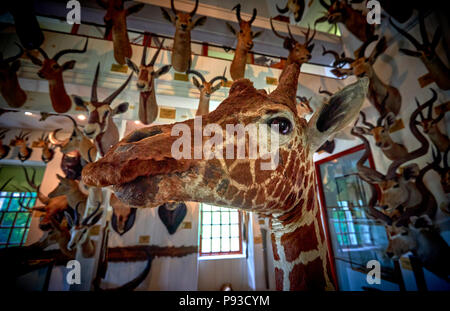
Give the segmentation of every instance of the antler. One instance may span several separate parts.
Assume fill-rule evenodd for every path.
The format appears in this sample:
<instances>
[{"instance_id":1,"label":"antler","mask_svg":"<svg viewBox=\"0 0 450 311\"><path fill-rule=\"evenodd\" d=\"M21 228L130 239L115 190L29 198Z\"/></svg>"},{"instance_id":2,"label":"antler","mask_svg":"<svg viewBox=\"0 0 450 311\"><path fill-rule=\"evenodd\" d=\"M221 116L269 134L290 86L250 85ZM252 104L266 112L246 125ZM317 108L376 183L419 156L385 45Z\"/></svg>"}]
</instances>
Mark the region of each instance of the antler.
<instances>
[{"instance_id":1,"label":"antler","mask_svg":"<svg viewBox=\"0 0 450 311\"><path fill-rule=\"evenodd\" d=\"M22 167L24 171L26 180L29 185L38 192L39 192L40 186L36 185L35 182L36 171L33 167L32 169L32 173L33 171L31 178L30 177L28 174L27 169L24 167Z\"/></svg>"},{"instance_id":2,"label":"antler","mask_svg":"<svg viewBox=\"0 0 450 311\"><path fill-rule=\"evenodd\" d=\"M58 61L59 58L64 55L70 53L84 53L86 52L89 38L86 38L86 41L83 49L81 50L71 49L67 49L59 51L53 58L53 60Z\"/></svg>"},{"instance_id":3,"label":"antler","mask_svg":"<svg viewBox=\"0 0 450 311\"><path fill-rule=\"evenodd\" d=\"M157 51L152 58L149 64L147 65L149 66L153 66L156 61L157 58L163 46L163 44L165 40L165 37L160 44L160 45Z\"/></svg>"},{"instance_id":4,"label":"antler","mask_svg":"<svg viewBox=\"0 0 450 311\"><path fill-rule=\"evenodd\" d=\"M239 22L243 21L240 14L241 5L239 4L237 4L232 10L236 9L236 14L238 21ZM251 18L248 22L251 25L254 21L257 15L257 10L255 7L253 10L253 14Z\"/></svg>"},{"instance_id":5,"label":"antler","mask_svg":"<svg viewBox=\"0 0 450 311\"><path fill-rule=\"evenodd\" d=\"M177 14L177 10L175 9L174 0L171 0L171 8L174 14L176 15Z\"/></svg>"},{"instance_id":6,"label":"antler","mask_svg":"<svg viewBox=\"0 0 450 311\"><path fill-rule=\"evenodd\" d=\"M98 102L97 90L98 78L99 73L100 61L97 66L93 83L91 93L91 102Z\"/></svg>"},{"instance_id":7,"label":"antler","mask_svg":"<svg viewBox=\"0 0 450 311\"><path fill-rule=\"evenodd\" d=\"M350 64L354 62L355 60L349 57L345 57L345 55L343 52L340 56L337 51L332 50L328 50L323 46L322 45L323 50L322 55L331 54L335 59L332 66L337 68L341 68L346 64Z\"/></svg>"},{"instance_id":8,"label":"antler","mask_svg":"<svg viewBox=\"0 0 450 311\"><path fill-rule=\"evenodd\" d=\"M189 14L191 17L194 16L197 10L199 1L197 0L196 1L195 6L193 10L193 12L192 10Z\"/></svg>"},{"instance_id":9,"label":"antler","mask_svg":"<svg viewBox=\"0 0 450 311\"><path fill-rule=\"evenodd\" d=\"M305 32L302 31L302 32L305 36L305 41L304 45L308 47L314 38L316 34L316 29L314 26L314 31L311 37L309 38L310 31L310 27L308 24L308 30Z\"/></svg>"}]
</instances>

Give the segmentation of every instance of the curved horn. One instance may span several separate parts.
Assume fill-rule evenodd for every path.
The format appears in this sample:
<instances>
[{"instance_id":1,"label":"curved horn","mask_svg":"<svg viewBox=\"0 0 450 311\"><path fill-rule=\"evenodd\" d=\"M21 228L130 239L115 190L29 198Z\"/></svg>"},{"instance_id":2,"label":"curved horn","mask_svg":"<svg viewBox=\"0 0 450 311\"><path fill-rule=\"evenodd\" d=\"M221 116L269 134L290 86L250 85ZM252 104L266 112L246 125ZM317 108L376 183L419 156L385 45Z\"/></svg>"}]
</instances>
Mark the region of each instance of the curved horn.
<instances>
[{"instance_id":1,"label":"curved horn","mask_svg":"<svg viewBox=\"0 0 450 311\"><path fill-rule=\"evenodd\" d=\"M171 8L174 14L176 15L177 14L177 10L175 9L174 0L171 0Z\"/></svg>"},{"instance_id":2,"label":"curved horn","mask_svg":"<svg viewBox=\"0 0 450 311\"><path fill-rule=\"evenodd\" d=\"M282 9L278 7L278 4L276 4L276 8L279 13L284 14L287 12L288 12L289 8L288 7L288 3L287 1L285 8Z\"/></svg>"},{"instance_id":3,"label":"curved horn","mask_svg":"<svg viewBox=\"0 0 450 311\"><path fill-rule=\"evenodd\" d=\"M141 65L144 66L145 64L145 63L147 56L147 50L148 44L152 44L151 43L151 39L149 43L148 41L146 45L145 43L144 46L142 57L141 60ZM149 33L145 33L146 36Z\"/></svg>"},{"instance_id":4,"label":"curved horn","mask_svg":"<svg viewBox=\"0 0 450 311\"><path fill-rule=\"evenodd\" d=\"M360 115L362 116L362 123L370 129L371 129L371 130L375 128L375 126L369 122L367 121L366 120L366 116L364 112L362 111L360 111Z\"/></svg>"},{"instance_id":5,"label":"curved horn","mask_svg":"<svg viewBox=\"0 0 450 311\"><path fill-rule=\"evenodd\" d=\"M59 145L63 146L68 143L70 139L69 138L62 141L56 138L56 133L61 130L63 129L61 128L59 128L55 130L51 132L50 131L49 138L50 142L54 145Z\"/></svg>"},{"instance_id":6,"label":"curved horn","mask_svg":"<svg viewBox=\"0 0 450 311\"><path fill-rule=\"evenodd\" d=\"M240 4L238 4L231 10L235 10L236 8L236 14L238 22L241 22L242 21L240 13L240 8L241 8Z\"/></svg>"},{"instance_id":7,"label":"curved horn","mask_svg":"<svg viewBox=\"0 0 450 311\"><path fill-rule=\"evenodd\" d=\"M163 44L165 40L165 37L160 44L159 48L158 49L151 60L148 66L153 66L156 61L157 58L163 46Z\"/></svg>"},{"instance_id":8,"label":"curved horn","mask_svg":"<svg viewBox=\"0 0 450 311\"><path fill-rule=\"evenodd\" d=\"M329 91L327 90L322 90L320 86L318 93L319 92L321 94L325 94L329 96L331 96L334 94Z\"/></svg>"},{"instance_id":9,"label":"curved horn","mask_svg":"<svg viewBox=\"0 0 450 311\"><path fill-rule=\"evenodd\" d=\"M255 7L253 10L253 14L251 18L248 22L250 25L253 23L256 18L257 14L257 10Z\"/></svg>"},{"instance_id":10,"label":"curved horn","mask_svg":"<svg viewBox=\"0 0 450 311\"><path fill-rule=\"evenodd\" d=\"M397 26L396 26L392 20L392 18L389 18L389 20L392 26L401 34L413 44L417 50L419 50L423 47L422 46L415 38L405 31Z\"/></svg>"},{"instance_id":11,"label":"curved horn","mask_svg":"<svg viewBox=\"0 0 450 311\"><path fill-rule=\"evenodd\" d=\"M53 58L53 60L58 61L59 58L64 55L70 53L84 53L86 52L89 38L86 38L86 41L84 46L82 50L71 49L67 49L59 51Z\"/></svg>"},{"instance_id":12,"label":"curved horn","mask_svg":"<svg viewBox=\"0 0 450 311\"><path fill-rule=\"evenodd\" d=\"M187 70L186 73L189 74L193 74L198 76L202 81L203 84L204 82L205 84L206 80L203 75L199 72L195 70Z\"/></svg>"},{"instance_id":13,"label":"curved horn","mask_svg":"<svg viewBox=\"0 0 450 311\"><path fill-rule=\"evenodd\" d=\"M215 77L210 81L210 84L212 84L216 81L218 80L222 80L222 81L226 82L228 81L226 77L225 76L226 71L227 67L226 66L223 74L224 75Z\"/></svg>"},{"instance_id":14,"label":"curved horn","mask_svg":"<svg viewBox=\"0 0 450 311\"><path fill-rule=\"evenodd\" d=\"M40 53L45 59L49 59L48 55L47 54L42 48L38 47L37 49Z\"/></svg>"},{"instance_id":15,"label":"curved horn","mask_svg":"<svg viewBox=\"0 0 450 311\"><path fill-rule=\"evenodd\" d=\"M199 0L196 0L195 6L193 10L193 12L192 10L189 14L191 17L195 15L196 12L198 7Z\"/></svg>"},{"instance_id":16,"label":"curved horn","mask_svg":"<svg viewBox=\"0 0 450 311\"><path fill-rule=\"evenodd\" d=\"M373 36L369 39L364 42L361 47L358 54L358 58L361 58L365 56L365 52L367 48L371 43L379 39L378 35L374 35L376 36Z\"/></svg>"},{"instance_id":17,"label":"curved horn","mask_svg":"<svg viewBox=\"0 0 450 311\"><path fill-rule=\"evenodd\" d=\"M90 214L83 220L83 224L88 224L90 219L94 216L96 215L99 210L101 206L101 202L100 204L99 202L95 210ZM78 207L78 204L77 205Z\"/></svg>"},{"instance_id":18,"label":"curved horn","mask_svg":"<svg viewBox=\"0 0 450 311\"><path fill-rule=\"evenodd\" d=\"M314 38L316 34L316 29L314 26L314 31L311 37L309 38L310 31L310 27L308 24L308 29L306 33L302 31L302 32L305 36L305 41L304 45L307 46L309 45Z\"/></svg>"},{"instance_id":19,"label":"curved horn","mask_svg":"<svg viewBox=\"0 0 450 311\"><path fill-rule=\"evenodd\" d=\"M93 83L91 93L91 102L98 102L97 92L97 88L99 72L100 62L99 62L97 66Z\"/></svg>"},{"instance_id":20,"label":"curved horn","mask_svg":"<svg viewBox=\"0 0 450 311\"><path fill-rule=\"evenodd\" d=\"M273 25L272 16L270 19L270 23L273 33L278 37L284 39L289 39L288 36L284 36L278 33L275 29Z\"/></svg>"},{"instance_id":21,"label":"curved horn","mask_svg":"<svg viewBox=\"0 0 450 311\"><path fill-rule=\"evenodd\" d=\"M133 75L133 73L131 73L127 80L115 91L106 99L102 102L104 103L111 104L114 99L123 91L130 81Z\"/></svg>"},{"instance_id":22,"label":"curved horn","mask_svg":"<svg viewBox=\"0 0 450 311\"><path fill-rule=\"evenodd\" d=\"M422 41L424 46L428 46L430 43L428 37L427 31L426 31L424 18L422 10L419 10L419 24Z\"/></svg>"},{"instance_id":23,"label":"curved horn","mask_svg":"<svg viewBox=\"0 0 450 311\"><path fill-rule=\"evenodd\" d=\"M428 114L428 119L432 120L432 107L434 103L437 99L438 96L436 91L432 88L431 87L432 94L433 92L432 98L427 101L424 105L427 106L429 105Z\"/></svg>"},{"instance_id":24,"label":"curved horn","mask_svg":"<svg viewBox=\"0 0 450 311\"><path fill-rule=\"evenodd\" d=\"M2 61L5 63L9 63L14 61L18 59L22 56L24 52L23 48L19 44L15 43L19 48L20 50L18 54L14 56L7 58Z\"/></svg>"},{"instance_id":25,"label":"curved horn","mask_svg":"<svg viewBox=\"0 0 450 311\"><path fill-rule=\"evenodd\" d=\"M4 189L8 184L14 177L13 175L12 177L11 177L0 187L0 191L3 191Z\"/></svg>"}]
</instances>

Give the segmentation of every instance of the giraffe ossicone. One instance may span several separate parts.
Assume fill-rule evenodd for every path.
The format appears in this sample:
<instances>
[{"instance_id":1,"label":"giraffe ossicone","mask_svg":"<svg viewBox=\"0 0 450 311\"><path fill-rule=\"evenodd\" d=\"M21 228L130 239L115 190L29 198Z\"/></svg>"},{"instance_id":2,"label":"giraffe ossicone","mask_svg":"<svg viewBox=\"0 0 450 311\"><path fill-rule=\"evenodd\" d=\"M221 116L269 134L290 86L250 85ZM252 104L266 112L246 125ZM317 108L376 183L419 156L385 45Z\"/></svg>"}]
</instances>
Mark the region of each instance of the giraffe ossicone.
<instances>
[{"instance_id":1,"label":"giraffe ossicone","mask_svg":"<svg viewBox=\"0 0 450 311\"><path fill-rule=\"evenodd\" d=\"M251 159L174 159L171 154L171 146L178 137L170 135L174 124L150 126L131 133L110 149L104 157L93 163L89 163L83 170L83 182L93 186L112 186L118 198L132 207L156 207L170 201L193 201L256 212L271 218L272 239L276 273L277 289L293 290L304 289L334 289L327 248L320 217L314 185L315 173L312 159L314 151L333 133L340 130L356 118L367 93L369 79L363 78L334 94L324 106L308 122L297 115L295 97L299 66L292 64L287 67L276 90L268 95L265 90L256 90L248 79L237 80L230 89L229 95L215 111L203 116L203 126L212 123L221 125L232 124L270 123L274 120L290 122L291 131L279 132L279 165L273 170L260 170L261 158ZM194 123L193 119L182 122L193 130Z\"/></svg>"}]
</instances>

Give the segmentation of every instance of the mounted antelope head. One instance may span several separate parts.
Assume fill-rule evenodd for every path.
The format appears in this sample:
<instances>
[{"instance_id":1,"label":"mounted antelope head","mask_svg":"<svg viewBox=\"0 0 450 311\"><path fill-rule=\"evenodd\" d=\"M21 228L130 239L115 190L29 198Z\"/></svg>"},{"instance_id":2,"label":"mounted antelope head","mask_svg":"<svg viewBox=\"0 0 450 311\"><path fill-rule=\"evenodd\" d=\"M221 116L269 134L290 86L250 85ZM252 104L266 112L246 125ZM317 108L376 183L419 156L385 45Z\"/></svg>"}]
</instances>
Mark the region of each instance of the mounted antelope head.
<instances>
[{"instance_id":1,"label":"mounted antelope head","mask_svg":"<svg viewBox=\"0 0 450 311\"><path fill-rule=\"evenodd\" d=\"M73 128L71 136L65 140L61 140L57 139L56 134L62 129L57 129L49 134L49 139L51 143L60 147L63 154L71 153L78 150L83 160L88 163L94 161L96 157L97 153L97 149L94 143L88 138L84 135L82 130L79 128L77 123L75 119L68 115L61 115L68 118L73 122ZM44 116L41 120L45 119Z\"/></svg>"},{"instance_id":2,"label":"mounted antelope head","mask_svg":"<svg viewBox=\"0 0 450 311\"><path fill-rule=\"evenodd\" d=\"M307 32L302 32L305 36L305 40L303 44L300 44L294 37L291 32L289 25L287 25L289 36L284 36L278 33L274 28L272 18L270 18L270 22L272 30L276 36L284 40L283 47L289 51L289 54L287 59L286 64L280 76L283 74L287 66L292 63L296 63L300 66L305 63L311 59L311 54L314 48L314 44L310 44L314 38L316 33L315 28L311 38L310 35L310 30L309 26Z\"/></svg>"},{"instance_id":3,"label":"mounted antelope head","mask_svg":"<svg viewBox=\"0 0 450 311\"><path fill-rule=\"evenodd\" d=\"M120 235L122 235L129 231L133 226L135 222L136 216L137 208L132 208L122 202L116 197L114 193L112 193L110 199L110 204L113 210L113 213L111 221L111 225L114 230Z\"/></svg>"},{"instance_id":4,"label":"mounted antelope head","mask_svg":"<svg viewBox=\"0 0 450 311\"><path fill-rule=\"evenodd\" d=\"M48 163L49 162L53 159L55 146L51 146L48 136L43 133L41 137L36 141L35 140L32 144L32 148L42 148L42 153L41 158L44 163Z\"/></svg>"},{"instance_id":5,"label":"mounted antelope head","mask_svg":"<svg viewBox=\"0 0 450 311\"><path fill-rule=\"evenodd\" d=\"M85 53L87 48L88 40L87 38L83 50L68 49L62 50L55 54L53 58L49 58L46 52L40 48L36 48L45 59L42 61L27 51L27 55L35 65L42 67L38 72L38 76L49 81L49 91L53 109L58 113L64 113L71 109L72 101L65 89L63 79L63 72L74 68L76 61L73 60L65 62L62 66L58 64L59 57L69 53Z\"/></svg>"},{"instance_id":6,"label":"mounted antelope head","mask_svg":"<svg viewBox=\"0 0 450 311\"><path fill-rule=\"evenodd\" d=\"M119 134L118 129L112 118L115 115L125 113L128 109L129 104L126 102L120 104L114 108L111 107L111 104L116 97L122 92L131 80L133 73L131 73L127 80L115 91L108 97L102 101L99 101L97 97L97 87L100 64L100 62L97 67L93 84L90 102L85 102L80 96L74 96L74 100L77 106L88 111L88 123L84 128L84 134L89 138L93 139L99 153L102 156L114 145L119 141Z\"/></svg>"},{"instance_id":7,"label":"mounted antelope head","mask_svg":"<svg viewBox=\"0 0 450 311\"><path fill-rule=\"evenodd\" d=\"M19 58L23 55L23 48L17 44L20 50L18 54L14 56L4 59L2 53L0 53L0 92L7 104L11 107L17 108L22 106L26 102L27 96L19 84L17 76L17 72L20 67L20 62Z\"/></svg>"},{"instance_id":8,"label":"mounted antelope head","mask_svg":"<svg viewBox=\"0 0 450 311\"><path fill-rule=\"evenodd\" d=\"M131 58L132 54L132 49L129 40L126 18L130 15L139 12L144 7L143 3L136 4L126 9L125 10L124 3L126 0L96 0L97 4L108 11L104 17L104 21L106 25L105 36L107 38L112 30L112 34L114 53L114 57L118 64L123 65L126 63L126 58Z\"/></svg>"},{"instance_id":9,"label":"mounted antelope head","mask_svg":"<svg viewBox=\"0 0 450 311\"><path fill-rule=\"evenodd\" d=\"M0 160L8 156L10 149L11 148L7 145L3 144L3 141L5 137L5 134L10 130L8 129L3 129L1 130L0 131Z\"/></svg>"},{"instance_id":10,"label":"mounted antelope head","mask_svg":"<svg viewBox=\"0 0 450 311\"><path fill-rule=\"evenodd\" d=\"M389 239L389 244L386 250L387 255L392 258L398 259L404 254L410 251L414 254L422 265L427 269L444 280L449 281L450 270L447 263L450 261L450 247L442 237L439 230L433 224L430 218L426 215L420 216L411 216L408 227L397 227L391 226L387 227L387 231Z\"/></svg>"},{"instance_id":11,"label":"mounted antelope head","mask_svg":"<svg viewBox=\"0 0 450 311\"><path fill-rule=\"evenodd\" d=\"M391 127L395 124L395 117L393 113L389 113L384 117L382 116L378 118L376 126L366 121L366 117L365 113L361 111L360 113L362 117L362 124L366 126L359 126L363 131L365 135L370 135L374 138L376 146L380 148L385 156L389 159L394 161L402 158L408 154L407 148L402 144L394 142L390 136L390 131Z\"/></svg>"},{"instance_id":12,"label":"mounted antelope head","mask_svg":"<svg viewBox=\"0 0 450 311\"><path fill-rule=\"evenodd\" d=\"M30 158L32 153L32 148L29 148L27 144L28 139L28 135L32 132L26 132L21 131L18 136L14 137L16 138L10 142L10 146L14 146L19 147L18 158L23 162Z\"/></svg>"},{"instance_id":13,"label":"mounted antelope head","mask_svg":"<svg viewBox=\"0 0 450 311\"><path fill-rule=\"evenodd\" d=\"M195 75L192 77L193 83L197 88L200 92L200 99L198 107L196 112L196 116L204 115L209 113L209 104L211 95L215 92L220 89L222 82L227 82L225 75L226 67L222 76L217 76L212 79L208 82L206 80L203 75L199 72L195 70L189 70L185 73ZM201 79L201 83L200 83L195 76ZM220 80L220 82L215 85L213 85L215 82Z\"/></svg>"},{"instance_id":14,"label":"mounted antelope head","mask_svg":"<svg viewBox=\"0 0 450 311\"><path fill-rule=\"evenodd\" d=\"M323 49L322 55L331 54L334 58L333 66L336 68L332 70L332 73L338 77L346 77L352 75L360 77L363 76L367 76L370 80L368 97L372 105L377 109L381 116L384 116L391 111L395 116L399 113L401 105L401 95L397 88L389 85L380 80L373 68L373 66L378 56L386 50L387 46L385 37L379 40L369 57L365 57L365 52L370 43L377 40L379 36L375 36L371 40L364 42L358 53L358 57L356 60L345 56L345 54L340 55L335 51ZM351 68L343 68L345 64L349 64Z\"/></svg>"},{"instance_id":15,"label":"mounted antelope head","mask_svg":"<svg viewBox=\"0 0 450 311\"><path fill-rule=\"evenodd\" d=\"M299 116L299 117L304 118L308 115L313 113L313 111L311 107L310 106L310 102L311 98L307 99L306 97L297 96L297 98L299 101L297 104L297 112Z\"/></svg>"},{"instance_id":16,"label":"mounted antelope head","mask_svg":"<svg viewBox=\"0 0 450 311\"><path fill-rule=\"evenodd\" d=\"M128 65L136 74L138 76L137 87L140 92L139 109L139 119L142 123L147 125L152 123L156 120L158 113L158 107L156 99L155 79L159 78L160 76L169 72L172 65L166 65L155 71L154 65L159 54L163 46L164 40L162 40L161 44L149 63L146 65L147 45L144 46L144 48L140 66L139 67L128 58L126 60Z\"/></svg>"},{"instance_id":17,"label":"mounted antelope head","mask_svg":"<svg viewBox=\"0 0 450 311\"><path fill-rule=\"evenodd\" d=\"M303 0L288 0L284 8L279 8L277 3L276 5L276 9L280 14L284 14L290 11L293 13L295 21L298 23L302 18L304 12L305 6L305 1Z\"/></svg>"},{"instance_id":18,"label":"mounted antelope head","mask_svg":"<svg viewBox=\"0 0 450 311\"><path fill-rule=\"evenodd\" d=\"M347 29L357 38L364 43L374 36L375 28L373 24L369 24L365 15L362 11L356 10L351 7L347 0L331 0L331 4L327 4L325 0L320 0L321 5L327 10L326 14L322 17L316 20L315 23L320 23L326 21L331 24L336 25L340 23L344 24Z\"/></svg>"},{"instance_id":19,"label":"mounted antelope head","mask_svg":"<svg viewBox=\"0 0 450 311\"><path fill-rule=\"evenodd\" d=\"M426 133L431 140L438 148L440 152L446 152L450 147L450 142L449 137L440 131L438 124L445 116L445 112L440 113L437 118L433 118L433 103L437 100L438 96L435 90L431 89L433 94L432 98L427 101L424 105L428 107L428 113L426 118L421 111L420 115L420 120L418 123L423 129L424 133ZM420 106L419 102L416 97L416 102L417 106Z\"/></svg>"},{"instance_id":20,"label":"mounted antelope head","mask_svg":"<svg viewBox=\"0 0 450 311\"><path fill-rule=\"evenodd\" d=\"M81 156L79 151L72 151L72 152L65 154L63 154L60 165L61 169L67 178L75 180L79 180L81 176L81 172L83 167L82 165L82 161Z\"/></svg>"},{"instance_id":21,"label":"mounted antelope head","mask_svg":"<svg viewBox=\"0 0 450 311\"><path fill-rule=\"evenodd\" d=\"M78 203L73 211L73 217L70 212L65 211L65 216L70 227L70 231L71 237L67 247L69 251L81 246L83 255L85 258L89 258L93 256L95 251L95 243L89 237L89 230L99 221L102 216L103 212L100 208L102 204L99 203L95 210L89 214L83 219L78 210Z\"/></svg>"},{"instance_id":22,"label":"mounted antelope head","mask_svg":"<svg viewBox=\"0 0 450 311\"><path fill-rule=\"evenodd\" d=\"M255 19L257 15L257 10L255 7L253 10L253 14L250 20L246 21L241 19L240 11L241 5L237 4L233 9L234 11L236 8L236 16L240 27L240 31L238 32L234 29L232 25L226 22L228 28L237 38L237 45L235 51L234 57L231 64L230 69L230 73L233 80L244 78L248 52L253 48L253 39L259 36L263 32L261 31L255 33L251 30L251 26Z\"/></svg>"},{"instance_id":23,"label":"mounted antelope head","mask_svg":"<svg viewBox=\"0 0 450 311\"><path fill-rule=\"evenodd\" d=\"M69 208L68 202L66 196L59 196L51 198L44 195L40 192L40 185L36 185L35 178L36 174L36 170L32 168L32 175L30 176L27 171L26 167L23 167L25 178L30 187L36 192L39 200L43 205L39 206L36 206L32 208L22 207L30 210L44 213L40 220L39 224L39 228L44 231L49 231L52 227L52 222L51 217L58 219L62 212Z\"/></svg>"},{"instance_id":24,"label":"mounted antelope head","mask_svg":"<svg viewBox=\"0 0 450 311\"><path fill-rule=\"evenodd\" d=\"M49 198L54 198L60 196L66 196L68 204L72 207L74 206L78 206L79 212L83 214L85 210L88 196L82 190L81 192L80 186L78 181L71 179L67 177L63 177L56 173L56 176L59 182L56 188L51 192L48 195Z\"/></svg>"},{"instance_id":25,"label":"mounted antelope head","mask_svg":"<svg viewBox=\"0 0 450 311\"><path fill-rule=\"evenodd\" d=\"M389 167L386 174L380 173L374 169L364 166L363 162L357 164L359 177L372 185L376 184L380 187L381 195L378 205L382 208L381 212L391 223L404 226L409 221L409 217L426 213L433 217L436 211L437 204L433 195L424 184L423 179L424 175L432 168L431 164L419 170L418 164L411 164L404 167L401 175L397 174L397 169L403 164L426 154L428 150L429 146L428 140L423 136L417 128L416 119L420 112L426 106L419 106L412 114L410 118L409 127L412 133L419 141L421 145L415 150L408 153L403 157L392 162ZM366 138L362 135L366 132L360 127L356 126L352 128L352 134L360 138L366 144L366 149L370 147ZM379 211L373 207L373 211Z\"/></svg>"},{"instance_id":26,"label":"mounted antelope head","mask_svg":"<svg viewBox=\"0 0 450 311\"><path fill-rule=\"evenodd\" d=\"M174 0L171 0L171 7L174 17L171 16L165 9L161 7L163 17L175 26L175 31L172 54L171 64L174 69L179 72L185 72L191 67L191 30L196 27L204 25L207 18L203 16L194 21L193 18L197 10L199 1L196 0L194 9L189 13L180 12L175 9Z\"/></svg>"},{"instance_id":27,"label":"mounted antelope head","mask_svg":"<svg viewBox=\"0 0 450 311\"><path fill-rule=\"evenodd\" d=\"M419 9L419 15L420 31L423 42L421 45L414 37L404 30L395 25L391 19L390 20L391 25L409 41L413 44L417 51L401 48L400 51L407 55L420 58L425 66L428 70L429 74L441 90L450 90L450 70L443 62L437 54L436 49L442 36L442 30L440 25L436 30L431 42L429 40L424 21L423 11Z\"/></svg>"}]
</instances>

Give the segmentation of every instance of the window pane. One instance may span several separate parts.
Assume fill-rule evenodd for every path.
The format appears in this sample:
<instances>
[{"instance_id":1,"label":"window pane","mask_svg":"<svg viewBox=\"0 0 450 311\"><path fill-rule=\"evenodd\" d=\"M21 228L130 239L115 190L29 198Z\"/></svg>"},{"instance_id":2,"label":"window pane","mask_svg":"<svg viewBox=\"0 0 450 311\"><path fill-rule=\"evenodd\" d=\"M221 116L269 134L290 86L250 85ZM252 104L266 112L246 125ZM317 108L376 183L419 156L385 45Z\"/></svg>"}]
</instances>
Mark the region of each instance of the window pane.
<instances>
[{"instance_id":1,"label":"window pane","mask_svg":"<svg viewBox=\"0 0 450 311\"><path fill-rule=\"evenodd\" d=\"M239 251L239 238L231 238L231 251Z\"/></svg>"},{"instance_id":2,"label":"window pane","mask_svg":"<svg viewBox=\"0 0 450 311\"><path fill-rule=\"evenodd\" d=\"M11 201L8 211L19 211L21 208L19 204L19 198L13 198ZM29 200L27 198L25 202Z\"/></svg>"},{"instance_id":3,"label":"window pane","mask_svg":"<svg viewBox=\"0 0 450 311\"><path fill-rule=\"evenodd\" d=\"M11 229L0 229L0 243L5 243L7 242L10 230Z\"/></svg>"},{"instance_id":4,"label":"window pane","mask_svg":"<svg viewBox=\"0 0 450 311\"><path fill-rule=\"evenodd\" d=\"M236 223L236 225L231 225L231 229L230 236L235 237L239 237L239 227Z\"/></svg>"},{"instance_id":5,"label":"window pane","mask_svg":"<svg viewBox=\"0 0 450 311\"><path fill-rule=\"evenodd\" d=\"M229 217L229 212L222 212L221 215L221 223L224 224L229 224L230 216Z\"/></svg>"},{"instance_id":6,"label":"window pane","mask_svg":"<svg viewBox=\"0 0 450 311\"><path fill-rule=\"evenodd\" d=\"M211 252L211 245L210 247L211 240L209 239L202 239L202 249L201 251L205 253L207 253Z\"/></svg>"},{"instance_id":7,"label":"window pane","mask_svg":"<svg viewBox=\"0 0 450 311\"><path fill-rule=\"evenodd\" d=\"M209 212L204 212L202 216L202 220L203 224L211 224L211 213Z\"/></svg>"},{"instance_id":8,"label":"window pane","mask_svg":"<svg viewBox=\"0 0 450 311\"><path fill-rule=\"evenodd\" d=\"M230 250L230 242L228 238L224 238L226 239L222 239L221 250L223 252L229 252Z\"/></svg>"},{"instance_id":9,"label":"window pane","mask_svg":"<svg viewBox=\"0 0 450 311\"><path fill-rule=\"evenodd\" d=\"M22 239L23 234L25 229L21 228L23 229L13 229L10 241L10 243L20 243Z\"/></svg>"},{"instance_id":10,"label":"window pane","mask_svg":"<svg viewBox=\"0 0 450 311\"><path fill-rule=\"evenodd\" d=\"M211 210L214 211L219 211L222 209L220 207L216 206L211 206Z\"/></svg>"},{"instance_id":11,"label":"window pane","mask_svg":"<svg viewBox=\"0 0 450 311\"><path fill-rule=\"evenodd\" d=\"M5 198L2 200L3 202L1 205L0 211L5 211L7 210L10 199L9 198ZM2 194L4 193L6 192L2 192Z\"/></svg>"},{"instance_id":12,"label":"window pane","mask_svg":"<svg viewBox=\"0 0 450 311\"><path fill-rule=\"evenodd\" d=\"M12 226L15 217L15 213L5 213L5 214L2 221L1 226L8 227Z\"/></svg>"},{"instance_id":13,"label":"window pane","mask_svg":"<svg viewBox=\"0 0 450 311\"><path fill-rule=\"evenodd\" d=\"M202 229L202 237L205 238L210 238L211 236L211 226L209 225L204 225Z\"/></svg>"},{"instance_id":14,"label":"window pane","mask_svg":"<svg viewBox=\"0 0 450 311\"><path fill-rule=\"evenodd\" d=\"M29 214L27 213L18 213L17 216L15 226L20 227L25 227L27 223Z\"/></svg>"},{"instance_id":15,"label":"window pane","mask_svg":"<svg viewBox=\"0 0 450 311\"><path fill-rule=\"evenodd\" d=\"M202 210L206 212L207 211L211 211L211 209L210 205L204 204L202 206Z\"/></svg>"},{"instance_id":16,"label":"window pane","mask_svg":"<svg viewBox=\"0 0 450 311\"><path fill-rule=\"evenodd\" d=\"M239 222L239 218L238 215L239 215L237 211L233 211L231 212L230 213L230 223L237 223Z\"/></svg>"},{"instance_id":17,"label":"window pane","mask_svg":"<svg viewBox=\"0 0 450 311\"><path fill-rule=\"evenodd\" d=\"M212 228L212 237L220 237L220 225L213 225Z\"/></svg>"},{"instance_id":18,"label":"window pane","mask_svg":"<svg viewBox=\"0 0 450 311\"><path fill-rule=\"evenodd\" d=\"M227 238L230 236L230 230L228 225L224 225L223 227L222 225L222 237Z\"/></svg>"},{"instance_id":19,"label":"window pane","mask_svg":"<svg viewBox=\"0 0 450 311\"><path fill-rule=\"evenodd\" d=\"M212 240L212 244L211 251L214 252L220 252L220 238L213 238Z\"/></svg>"},{"instance_id":20,"label":"window pane","mask_svg":"<svg viewBox=\"0 0 450 311\"><path fill-rule=\"evenodd\" d=\"M220 224L220 212L213 212L212 223L215 224Z\"/></svg>"}]
</instances>

